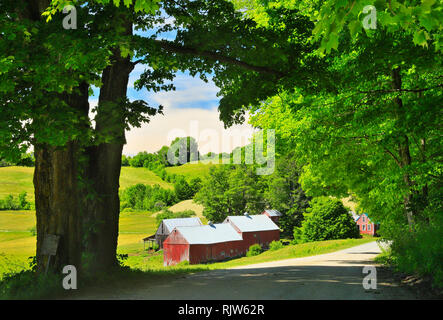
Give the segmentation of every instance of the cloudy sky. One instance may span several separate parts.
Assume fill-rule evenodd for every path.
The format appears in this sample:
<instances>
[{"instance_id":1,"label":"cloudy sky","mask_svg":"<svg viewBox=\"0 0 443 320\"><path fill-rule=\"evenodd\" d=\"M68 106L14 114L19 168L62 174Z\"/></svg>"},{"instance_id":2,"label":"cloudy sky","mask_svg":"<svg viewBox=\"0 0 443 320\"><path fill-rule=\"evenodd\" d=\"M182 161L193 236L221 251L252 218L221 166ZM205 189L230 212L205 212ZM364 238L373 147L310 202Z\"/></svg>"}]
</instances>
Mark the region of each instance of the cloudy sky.
<instances>
[{"instance_id":1,"label":"cloudy sky","mask_svg":"<svg viewBox=\"0 0 443 320\"><path fill-rule=\"evenodd\" d=\"M205 154L209 152L230 152L236 147L246 145L252 136L253 128L246 122L242 125L237 125L225 130L223 124L219 119L218 107L219 99L216 95L219 90L210 79L207 84L199 78L194 78L186 73L178 73L174 81L176 91L153 93L144 89L137 91L134 87L134 83L147 66L138 64L130 75L128 87L128 97L131 101L140 99L145 101L153 107L160 105L164 106L164 115L157 115L151 118L151 122L143 125L139 128L133 128L126 133L127 143L124 148L123 153L127 155L134 155L141 151L155 152L165 145L170 145L171 141L177 137L192 136L198 141L200 153ZM90 98L91 107L97 104L99 90L94 88L95 95Z\"/></svg>"}]
</instances>

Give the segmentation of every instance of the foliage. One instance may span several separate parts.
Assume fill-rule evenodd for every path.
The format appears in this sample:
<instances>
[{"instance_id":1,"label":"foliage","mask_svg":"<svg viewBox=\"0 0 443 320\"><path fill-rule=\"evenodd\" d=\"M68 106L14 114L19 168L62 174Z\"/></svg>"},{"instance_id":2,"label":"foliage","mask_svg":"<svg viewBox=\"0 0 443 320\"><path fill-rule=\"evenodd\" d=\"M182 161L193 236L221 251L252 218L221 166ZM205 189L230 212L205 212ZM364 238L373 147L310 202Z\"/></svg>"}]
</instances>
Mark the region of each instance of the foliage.
<instances>
[{"instance_id":1,"label":"foliage","mask_svg":"<svg viewBox=\"0 0 443 320\"><path fill-rule=\"evenodd\" d=\"M177 212L173 212L167 209L157 214L156 219L157 227L161 224L162 220L167 219L182 218L186 218L191 217L196 215L194 211L190 210L181 211Z\"/></svg>"},{"instance_id":2,"label":"foliage","mask_svg":"<svg viewBox=\"0 0 443 320\"><path fill-rule=\"evenodd\" d=\"M180 201L187 200L187 199L191 199L194 195L193 191L188 183L184 177L181 177L175 181L174 186L175 195L179 202Z\"/></svg>"},{"instance_id":3,"label":"foliage","mask_svg":"<svg viewBox=\"0 0 443 320\"><path fill-rule=\"evenodd\" d=\"M129 187L119 192L121 201L120 207L122 211L126 208L132 208L137 210L158 211L163 206L159 205L160 201L164 206L170 206L178 202L174 191L172 190L162 188L158 185L150 186L149 185L137 184L137 185Z\"/></svg>"},{"instance_id":4,"label":"foliage","mask_svg":"<svg viewBox=\"0 0 443 320\"><path fill-rule=\"evenodd\" d=\"M249 257L256 256L263 252L263 248L258 244L254 244L250 246L248 252L247 250L246 256Z\"/></svg>"},{"instance_id":5,"label":"foliage","mask_svg":"<svg viewBox=\"0 0 443 320\"><path fill-rule=\"evenodd\" d=\"M31 208L31 203L26 200L27 194L26 192L21 192L16 200L11 194L2 200L0 198L0 210L30 210Z\"/></svg>"},{"instance_id":6,"label":"foliage","mask_svg":"<svg viewBox=\"0 0 443 320\"><path fill-rule=\"evenodd\" d=\"M279 226L282 231L282 237L292 237L294 227L300 227L303 219L303 213L309 206L310 197L306 196L299 183L299 179L301 171L293 154L289 153L278 158L274 173L267 178L267 189L264 196L267 204L269 208L275 209L283 214L279 219Z\"/></svg>"},{"instance_id":7,"label":"foliage","mask_svg":"<svg viewBox=\"0 0 443 320\"><path fill-rule=\"evenodd\" d=\"M261 25L268 25L271 19L269 9L285 8L299 11L316 24L312 30L313 41L319 41L320 52L325 51L329 53L332 49L338 49L339 40L344 38L344 31L348 32L353 39L376 32L380 29L384 29L391 33L404 32L412 37L414 45L423 46L435 45L437 50L443 50L441 32L443 17L443 7L441 1L431 0L418 1L404 0L354 0L350 1L330 0L323 1L315 0L235 0L236 6L246 11L248 15ZM373 6L376 11L376 30L366 30L362 23L369 12L363 9L368 6Z\"/></svg>"},{"instance_id":8,"label":"foliage","mask_svg":"<svg viewBox=\"0 0 443 320\"><path fill-rule=\"evenodd\" d=\"M434 210L439 210L440 214L436 214L431 210L429 210L429 223L421 221L416 224L414 231L407 230L405 227L403 230L395 230L399 233L395 237L395 241L391 244L390 253L391 263L400 271L412 274L417 274L421 276L432 276L433 284L438 287L443 288L443 216L441 213L441 203Z\"/></svg>"},{"instance_id":9,"label":"foliage","mask_svg":"<svg viewBox=\"0 0 443 320\"><path fill-rule=\"evenodd\" d=\"M357 227L352 217L345 208L340 200L327 197L319 197L313 199L311 202L311 208L306 209L305 218L300 229L301 233L301 237L303 241L315 241L341 239L352 238L356 238L360 237ZM298 234L293 237L295 238L299 238Z\"/></svg>"},{"instance_id":10,"label":"foliage","mask_svg":"<svg viewBox=\"0 0 443 320\"><path fill-rule=\"evenodd\" d=\"M272 241L269 245L269 250L273 251L278 250L282 248L283 248L283 243L280 241Z\"/></svg>"},{"instance_id":11,"label":"foliage","mask_svg":"<svg viewBox=\"0 0 443 320\"><path fill-rule=\"evenodd\" d=\"M216 222L222 222L228 215L241 215L245 212L252 214L259 214L263 212L264 207L263 194L265 186L262 176L256 174L254 168L244 165L223 165L219 166L214 166L210 168L209 177L202 184L200 191L195 195L194 200L204 206L203 215L209 220Z\"/></svg>"}]
</instances>

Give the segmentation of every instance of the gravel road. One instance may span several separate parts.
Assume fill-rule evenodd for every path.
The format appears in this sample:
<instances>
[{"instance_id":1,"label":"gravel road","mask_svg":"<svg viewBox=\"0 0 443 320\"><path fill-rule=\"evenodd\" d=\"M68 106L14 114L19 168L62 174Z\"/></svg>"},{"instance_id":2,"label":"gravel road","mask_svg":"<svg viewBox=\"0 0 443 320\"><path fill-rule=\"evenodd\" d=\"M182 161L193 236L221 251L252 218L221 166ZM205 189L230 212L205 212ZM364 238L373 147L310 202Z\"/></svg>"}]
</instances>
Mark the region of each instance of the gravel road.
<instances>
[{"instance_id":1,"label":"gravel road","mask_svg":"<svg viewBox=\"0 0 443 320\"><path fill-rule=\"evenodd\" d=\"M366 244L327 254L308 257L269 262L222 270L202 272L180 277L170 280L161 280L118 290L113 292L90 294L79 298L84 299L148 299L185 300L215 299L219 300L228 299L257 300L316 299L362 300L385 299L414 299L418 298L411 291L404 287L396 285L386 270L374 264L372 260L381 251L376 242ZM377 289L365 289L362 284L364 276L368 275L363 273L363 266L375 266L377 273Z\"/></svg>"}]
</instances>

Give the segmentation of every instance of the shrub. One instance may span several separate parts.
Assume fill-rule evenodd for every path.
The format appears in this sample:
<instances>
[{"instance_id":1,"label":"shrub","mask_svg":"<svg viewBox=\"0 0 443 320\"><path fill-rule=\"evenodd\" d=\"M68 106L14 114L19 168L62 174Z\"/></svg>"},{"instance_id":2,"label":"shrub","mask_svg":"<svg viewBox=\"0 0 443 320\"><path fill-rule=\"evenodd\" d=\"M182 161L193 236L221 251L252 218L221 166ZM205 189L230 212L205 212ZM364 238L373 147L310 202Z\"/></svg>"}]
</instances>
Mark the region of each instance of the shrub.
<instances>
[{"instance_id":1,"label":"shrub","mask_svg":"<svg viewBox=\"0 0 443 320\"><path fill-rule=\"evenodd\" d=\"M26 192L23 192L19 194L18 199L15 199L13 195L9 194L11 195L6 196L6 198L2 200L0 200L0 210L30 210L31 208L31 203L26 200L27 194Z\"/></svg>"},{"instance_id":2,"label":"shrub","mask_svg":"<svg viewBox=\"0 0 443 320\"><path fill-rule=\"evenodd\" d=\"M429 223L424 222L416 223L414 231L406 230L396 236L391 246L390 257L391 261L396 267L400 271L410 274L417 274L421 276L431 276L435 287L443 288L443 215L435 215Z\"/></svg>"},{"instance_id":3,"label":"shrub","mask_svg":"<svg viewBox=\"0 0 443 320\"><path fill-rule=\"evenodd\" d=\"M280 241L272 241L269 246L269 250L274 251L282 248L283 247L283 243Z\"/></svg>"},{"instance_id":4,"label":"shrub","mask_svg":"<svg viewBox=\"0 0 443 320\"><path fill-rule=\"evenodd\" d=\"M254 244L250 246L248 251L246 255L248 257L255 256L259 255L263 251L262 247L258 244Z\"/></svg>"},{"instance_id":5,"label":"shrub","mask_svg":"<svg viewBox=\"0 0 443 320\"><path fill-rule=\"evenodd\" d=\"M305 241L316 241L340 239L353 238L359 238L360 236L354 220L340 200L327 197L320 197L312 199L311 203L311 208L306 209L305 217L300 230L294 230L294 238L301 242Z\"/></svg>"}]
</instances>

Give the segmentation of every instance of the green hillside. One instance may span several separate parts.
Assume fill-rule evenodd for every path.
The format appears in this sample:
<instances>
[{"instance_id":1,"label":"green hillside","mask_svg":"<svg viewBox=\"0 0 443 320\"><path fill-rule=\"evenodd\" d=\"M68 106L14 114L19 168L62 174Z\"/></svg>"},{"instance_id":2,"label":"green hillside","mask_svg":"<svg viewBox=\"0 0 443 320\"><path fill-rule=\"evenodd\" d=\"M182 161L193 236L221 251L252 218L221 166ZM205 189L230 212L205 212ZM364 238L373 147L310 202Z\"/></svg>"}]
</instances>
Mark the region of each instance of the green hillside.
<instances>
[{"instance_id":1,"label":"green hillside","mask_svg":"<svg viewBox=\"0 0 443 320\"><path fill-rule=\"evenodd\" d=\"M27 199L33 201L34 197L33 176L34 168L30 167L21 167L14 166L10 167L4 167L0 168L0 199L2 199L8 195L11 194L15 196L22 192L27 192L28 196ZM122 167L120 179L120 187L124 189L125 188L138 183L153 185L157 184L164 188L172 188L171 184L162 180L151 171L145 168Z\"/></svg>"},{"instance_id":2,"label":"green hillside","mask_svg":"<svg viewBox=\"0 0 443 320\"><path fill-rule=\"evenodd\" d=\"M209 173L210 167L214 165L211 163L205 163L200 161L200 162L187 163L183 165L180 166L168 167L165 169L168 174L176 174L185 176L188 179L196 178L197 177L201 177L201 178Z\"/></svg>"}]
</instances>

